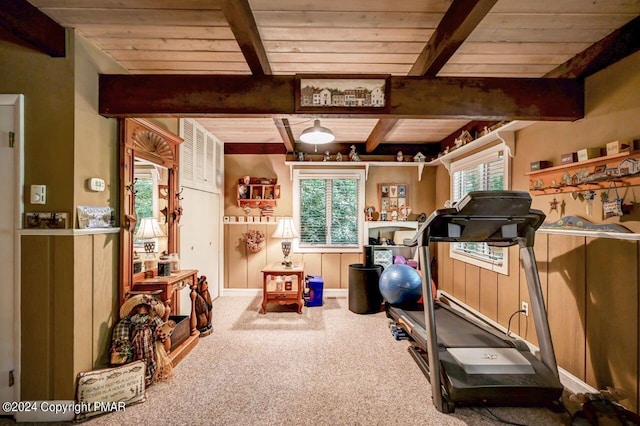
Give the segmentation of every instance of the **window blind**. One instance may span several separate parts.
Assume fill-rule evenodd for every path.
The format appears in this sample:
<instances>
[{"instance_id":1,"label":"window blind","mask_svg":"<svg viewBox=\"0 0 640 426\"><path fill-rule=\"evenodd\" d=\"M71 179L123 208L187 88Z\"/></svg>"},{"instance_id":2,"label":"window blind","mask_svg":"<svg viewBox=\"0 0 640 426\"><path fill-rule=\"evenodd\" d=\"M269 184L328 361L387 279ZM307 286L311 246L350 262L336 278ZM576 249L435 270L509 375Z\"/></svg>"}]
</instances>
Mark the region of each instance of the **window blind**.
<instances>
[{"instance_id":1,"label":"window blind","mask_svg":"<svg viewBox=\"0 0 640 426\"><path fill-rule=\"evenodd\" d=\"M338 246L343 247L358 246L359 242L360 226L358 217L360 194L360 187L358 178L342 177L301 177L299 181L299 193L300 207L299 211L300 247L308 247L321 246L325 247Z\"/></svg>"},{"instance_id":2,"label":"window blind","mask_svg":"<svg viewBox=\"0 0 640 426\"><path fill-rule=\"evenodd\" d=\"M493 190L500 190L505 189L505 159L501 152L491 152L487 155L479 156L456 167L452 165L452 201L456 202L463 198L466 194L472 191ZM492 247L485 243L473 242L461 242L453 244L452 250L457 253L472 257L496 266L502 266L504 259L504 249Z\"/></svg>"}]
</instances>

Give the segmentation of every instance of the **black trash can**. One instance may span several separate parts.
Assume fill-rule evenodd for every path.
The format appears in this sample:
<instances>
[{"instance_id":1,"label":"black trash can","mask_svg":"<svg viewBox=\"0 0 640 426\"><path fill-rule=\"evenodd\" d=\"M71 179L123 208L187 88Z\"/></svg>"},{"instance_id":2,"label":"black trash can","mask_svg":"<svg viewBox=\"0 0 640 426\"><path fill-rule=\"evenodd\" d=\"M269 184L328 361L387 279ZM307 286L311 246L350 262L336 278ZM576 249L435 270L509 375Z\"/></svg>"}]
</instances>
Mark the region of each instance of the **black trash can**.
<instances>
[{"instance_id":1,"label":"black trash can","mask_svg":"<svg viewBox=\"0 0 640 426\"><path fill-rule=\"evenodd\" d=\"M359 314L377 313L380 312L383 299L379 289L379 278L382 271L383 267L379 265L373 265L369 267L359 264L351 264L349 267L349 291L348 295L349 309L353 312Z\"/></svg>"}]
</instances>

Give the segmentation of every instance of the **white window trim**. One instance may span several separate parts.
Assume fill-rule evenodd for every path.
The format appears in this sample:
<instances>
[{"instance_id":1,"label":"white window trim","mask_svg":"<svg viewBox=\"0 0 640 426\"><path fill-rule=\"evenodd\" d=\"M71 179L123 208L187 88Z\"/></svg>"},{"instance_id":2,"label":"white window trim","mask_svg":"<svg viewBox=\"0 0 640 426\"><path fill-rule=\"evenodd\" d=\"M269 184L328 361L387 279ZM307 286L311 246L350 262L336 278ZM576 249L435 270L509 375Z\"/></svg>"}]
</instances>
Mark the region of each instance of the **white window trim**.
<instances>
[{"instance_id":1,"label":"white window trim","mask_svg":"<svg viewBox=\"0 0 640 426\"><path fill-rule=\"evenodd\" d=\"M504 143L499 143L474 154L473 154L451 163L450 168L450 199L453 200L453 189L454 191L453 178L455 172L469 168L479 164L485 163L495 159L500 155L504 155L504 166L503 189L508 190L511 186L510 178L511 174L511 165L510 156L511 152ZM462 253L455 251L453 243L449 243L449 254L450 258L454 259L496 272L505 275L509 275L509 247L503 247L503 260L502 265L497 265L470 255L466 255Z\"/></svg>"},{"instance_id":2,"label":"white window trim","mask_svg":"<svg viewBox=\"0 0 640 426\"><path fill-rule=\"evenodd\" d=\"M329 177L334 178L354 178L358 179L358 204L363 207L365 199L365 182L366 178L364 170L358 169L351 170L322 168L323 169L317 169L306 168L293 170L293 217L297 228L300 229L300 190L299 183L301 177L306 178L316 178L325 179ZM299 238L293 239L293 252L302 253L361 253L363 249L364 219L364 213L363 208L357 208L358 218L358 242L357 247L343 246L326 246L300 247Z\"/></svg>"}]
</instances>

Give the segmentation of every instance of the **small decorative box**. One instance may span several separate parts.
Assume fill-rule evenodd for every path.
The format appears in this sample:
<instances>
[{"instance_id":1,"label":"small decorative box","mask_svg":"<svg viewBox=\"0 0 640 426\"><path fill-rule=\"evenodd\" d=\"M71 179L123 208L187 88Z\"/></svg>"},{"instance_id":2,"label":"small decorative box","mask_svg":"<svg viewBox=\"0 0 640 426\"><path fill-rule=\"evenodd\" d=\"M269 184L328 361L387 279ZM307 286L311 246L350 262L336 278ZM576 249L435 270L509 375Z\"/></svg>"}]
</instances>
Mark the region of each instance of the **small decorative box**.
<instances>
[{"instance_id":1,"label":"small decorative box","mask_svg":"<svg viewBox=\"0 0 640 426\"><path fill-rule=\"evenodd\" d=\"M606 155L612 155L617 154L622 152L626 152L631 150L633 141L624 141L616 140L606 144Z\"/></svg>"},{"instance_id":2,"label":"small decorative box","mask_svg":"<svg viewBox=\"0 0 640 426\"><path fill-rule=\"evenodd\" d=\"M570 153L562 154L561 157L561 164L566 164L573 163L578 161L578 157L577 152L572 152Z\"/></svg>"},{"instance_id":3,"label":"small decorative box","mask_svg":"<svg viewBox=\"0 0 640 426\"><path fill-rule=\"evenodd\" d=\"M586 148L582 149L577 152L578 156L578 161L583 161L594 158L599 157L601 153L601 149L598 147L596 148Z\"/></svg>"},{"instance_id":4,"label":"small decorative box","mask_svg":"<svg viewBox=\"0 0 640 426\"><path fill-rule=\"evenodd\" d=\"M549 161L536 161L530 163L530 171L535 171L547 168L552 167L552 163Z\"/></svg>"},{"instance_id":5,"label":"small decorative box","mask_svg":"<svg viewBox=\"0 0 640 426\"><path fill-rule=\"evenodd\" d=\"M393 253L391 249L381 249L375 248L373 254L373 263L375 264L382 265L385 269L389 267L393 264Z\"/></svg>"}]
</instances>

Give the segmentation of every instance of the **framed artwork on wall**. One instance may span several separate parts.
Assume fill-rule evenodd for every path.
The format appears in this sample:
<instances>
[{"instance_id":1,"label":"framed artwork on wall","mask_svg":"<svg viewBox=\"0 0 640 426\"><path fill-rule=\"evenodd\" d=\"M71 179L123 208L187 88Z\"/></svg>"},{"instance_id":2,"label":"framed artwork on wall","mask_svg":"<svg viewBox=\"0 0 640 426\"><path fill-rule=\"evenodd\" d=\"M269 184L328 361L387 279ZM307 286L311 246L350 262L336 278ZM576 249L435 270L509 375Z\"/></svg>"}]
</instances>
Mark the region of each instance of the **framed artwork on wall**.
<instances>
[{"instance_id":1,"label":"framed artwork on wall","mask_svg":"<svg viewBox=\"0 0 640 426\"><path fill-rule=\"evenodd\" d=\"M385 184L378 184L378 195L381 212L385 211L390 214L394 212L398 212L400 208L409 205L408 192L408 185L403 183L393 183L389 184L383 183Z\"/></svg>"},{"instance_id":2,"label":"framed artwork on wall","mask_svg":"<svg viewBox=\"0 0 640 426\"><path fill-rule=\"evenodd\" d=\"M367 75L363 74L351 75L307 75L303 74L295 76L295 112L320 113L331 111L355 113L373 113L388 112L390 105L390 92L389 75Z\"/></svg>"}]
</instances>

